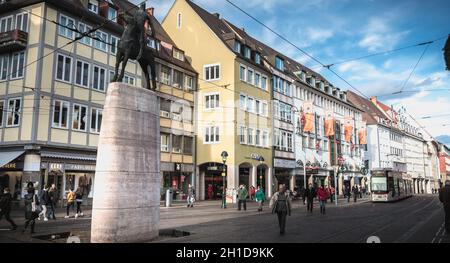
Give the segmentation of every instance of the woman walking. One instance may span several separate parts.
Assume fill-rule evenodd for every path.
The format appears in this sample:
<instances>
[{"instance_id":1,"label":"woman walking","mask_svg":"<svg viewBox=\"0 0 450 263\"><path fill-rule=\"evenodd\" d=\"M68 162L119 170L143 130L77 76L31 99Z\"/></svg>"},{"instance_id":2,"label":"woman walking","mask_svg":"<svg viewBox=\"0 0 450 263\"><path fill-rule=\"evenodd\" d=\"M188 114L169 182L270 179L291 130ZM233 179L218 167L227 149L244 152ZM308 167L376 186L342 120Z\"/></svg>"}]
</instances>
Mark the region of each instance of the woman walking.
<instances>
[{"instance_id":1,"label":"woman walking","mask_svg":"<svg viewBox=\"0 0 450 263\"><path fill-rule=\"evenodd\" d=\"M278 219L280 230L280 234L284 234L285 232L286 217L291 215L291 201L289 195L285 192L285 187L282 183L280 186L279 184L279 191L275 193L272 197L270 201L269 207L272 208L272 213L276 213L278 217Z\"/></svg>"},{"instance_id":2,"label":"woman walking","mask_svg":"<svg viewBox=\"0 0 450 263\"><path fill-rule=\"evenodd\" d=\"M65 218L69 218L70 216L69 217L69 212L70 208L74 209L73 208L75 200L75 194L72 189L69 189L69 191L67 195L67 201L66 214Z\"/></svg>"},{"instance_id":3,"label":"woman walking","mask_svg":"<svg viewBox=\"0 0 450 263\"><path fill-rule=\"evenodd\" d=\"M24 228L21 233L24 233L30 224L31 230L31 234L35 233L35 219L39 217L39 204L37 195L35 194L35 190L32 186L27 188L27 193L24 198L25 208L25 219L26 219L25 223Z\"/></svg>"},{"instance_id":4,"label":"woman walking","mask_svg":"<svg viewBox=\"0 0 450 263\"><path fill-rule=\"evenodd\" d=\"M84 216L83 211L82 213L81 207L83 200L83 192L82 188L78 187L77 191L75 193L76 203L77 207L77 211L75 217L76 218L80 216Z\"/></svg>"},{"instance_id":5,"label":"woman walking","mask_svg":"<svg viewBox=\"0 0 450 263\"><path fill-rule=\"evenodd\" d=\"M262 207L265 200L265 194L260 186L257 186L257 190L255 196L256 202L260 203L259 204L258 208L258 212L260 212L262 211Z\"/></svg>"},{"instance_id":6,"label":"woman walking","mask_svg":"<svg viewBox=\"0 0 450 263\"><path fill-rule=\"evenodd\" d=\"M325 189L323 185L318 189L317 194L319 200L320 206L320 213L324 215L325 213L325 208L326 200L328 199L329 195L327 191Z\"/></svg>"}]
</instances>

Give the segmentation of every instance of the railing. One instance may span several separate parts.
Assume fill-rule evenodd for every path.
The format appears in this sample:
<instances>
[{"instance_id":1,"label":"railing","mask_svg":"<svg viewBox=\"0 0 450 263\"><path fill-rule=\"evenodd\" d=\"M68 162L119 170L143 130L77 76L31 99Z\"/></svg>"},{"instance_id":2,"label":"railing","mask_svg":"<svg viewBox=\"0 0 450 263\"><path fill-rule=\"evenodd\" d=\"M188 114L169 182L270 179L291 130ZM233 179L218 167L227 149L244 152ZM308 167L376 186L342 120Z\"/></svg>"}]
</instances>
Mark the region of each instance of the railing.
<instances>
[{"instance_id":1,"label":"railing","mask_svg":"<svg viewBox=\"0 0 450 263\"><path fill-rule=\"evenodd\" d=\"M0 34L0 54L2 53L6 53L18 51L25 49L27 45L28 33L17 29L9 31L1 33Z\"/></svg>"}]
</instances>

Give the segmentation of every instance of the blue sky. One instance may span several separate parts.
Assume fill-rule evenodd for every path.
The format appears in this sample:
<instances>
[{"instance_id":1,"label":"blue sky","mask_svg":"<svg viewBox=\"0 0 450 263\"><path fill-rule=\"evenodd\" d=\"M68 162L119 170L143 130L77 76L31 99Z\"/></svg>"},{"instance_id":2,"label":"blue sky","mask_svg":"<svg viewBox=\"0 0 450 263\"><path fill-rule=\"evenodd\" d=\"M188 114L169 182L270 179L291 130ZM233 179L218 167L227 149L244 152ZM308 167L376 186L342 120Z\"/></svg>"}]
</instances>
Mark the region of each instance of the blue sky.
<instances>
[{"instance_id":1,"label":"blue sky","mask_svg":"<svg viewBox=\"0 0 450 263\"><path fill-rule=\"evenodd\" d=\"M450 17L447 13L450 9L450 0L395 0L310 0L306 1L290 0L231 0L235 3L309 53L325 64L328 64L346 59L406 46L447 36L450 32ZM393 96L385 95L399 90L417 62L425 47L421 46L389 54L351 62L334 66L335 71L368 96L376 95L384 102L397 108L403 105L433 136L450 135L450 116L426 119L420 117L439 115L450 112L450 73L446 72L442 52L446 39L441 39L430 46L411 78L405 87L405 91L417 90L421 92L408 92ZM224 0L195 0L196 3L211 12L216 12L239 27L244 27L247 32L258 39L320 73L336 86L345 90L350 88L327 70L309 59L296 49L246 16ZM161 22L174 0L150 0L146 5L155 7L155 15ZM442 89L442 91L424 91L430 89Z\"/></svg>"}]
</instances>

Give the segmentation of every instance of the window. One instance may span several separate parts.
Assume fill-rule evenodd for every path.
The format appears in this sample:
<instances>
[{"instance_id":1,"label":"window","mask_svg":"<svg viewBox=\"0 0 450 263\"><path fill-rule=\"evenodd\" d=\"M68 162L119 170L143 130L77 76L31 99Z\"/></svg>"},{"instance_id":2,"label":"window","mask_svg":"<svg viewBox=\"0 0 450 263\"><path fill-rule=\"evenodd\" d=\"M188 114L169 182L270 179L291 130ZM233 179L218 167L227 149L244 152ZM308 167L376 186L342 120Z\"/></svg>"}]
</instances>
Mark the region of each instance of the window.
<instances>
[{"instance_id":1,"label":"window","mask_svg":"<svg viewBox=\"0 0 450 263\"><path fill-rule=\"evenodd\" d=\"M267 101L266 103L265 101L261 103L261 115L264 116L268 116L268 106Z\"/></svg>"},{"instance_id":2,"label":"window","mask_svg":"<svg viewBox=\"0 0 450 263\"><path fill-rule=\"evenodd\" d=\"M285 151L287 150L287 132L285 131L280 131L280 146L279 144L280 150Z\"/></svg>"},{"instance_id":3,"label":"window","mask_svg":"<svg viewBox=\"0 0 450 263\"><path fill-rule=\"evenodd\" d=\"M119 40L117 37L113 36L111 36L111 42L110 49L111 53L115 55L117 53L117 49Z\"/></svg>"},{"instance_id":4,"label":"window","mask_svg":"<svg viewBox=\"0 0 450 263\"><path fill-rule=\"evenodd\" d=\"M254 144L253 137L253 130L252 128L248 128L247 139L247 144L252 145Z\"/></svg>"},{"instance_id":5,"label":"window","mask_svg":"<svg viewBox=\"0 0 450 263\"><path fill-rule=\"evenodd\" d=\"M164 152L168 152L169 148L169 136L171 135L167 134L161 133L160 137L161 145L161 151Z\"/></svg>"},{"instance_id":6,"label":"window","mask_svg":"<svg viewBox=\"0 0 450 263\"><path fill-rule=\"evenodd\" d=\"M205 143L218 143L220 142L219 131L219 127L217 126L210 126L205 128Z\"/></svg>"},{"instance_id":7,"label":"window","mask_svg":"<svg viewBox=\"0 0 450 263\"><path fill-rule=\"evenodd\" d=\"M21 98L14 98L8 100L7 118L7 122L6 127L12 127L20 125L21 111Z\"/></svg>"},{"instance_id":8,"label":"window","mask_svg":"<svg viewBox=\"0 0 450 263\"><path fill-rule=\"evenodd\" d=\"M71 80L71 74L72 58L61 54L58 54L57 59L57 64L56 79L61 81L70 82Z\"/></svg>"},{"instance_id":9,"label":"window","mask_svg":"<svg viewBox=\"0 0 450 263\"><path fill-rule=\"evenodd\" d=\"M261 75L259 73L255 73L255 80L254 85L258 87L260 87L261 79Z\"/></svg>"},{"instance_id":10,"label":"window","mask_svg":"<svg viewBox=\"0 0 450 263\"><path fill-rule=\"evenodd\" d=\"M82 105L76 104L73 105L72 122L72 129L75 130L82 131L86 131L86 125L87 111L87 107Z\"/></svg>"},{"instance_id":11,"label":"window","mask_svg":"<svg viewBox=\"0 0 450 263\"><path fill-rule=\"evenodd\" d=\"M279 102L277 101L273 101L273 113L274 117L278 119L280 116L280 111Z\"/></svg>"},{"instance_id":12,"label":"window","mask_svg":"<svg viewBox=\"0 0 450 263\"><path fill-rule=\"evenodd\" d=\"M0 101L0 127L3 127L3 121L4 105L4 101L2 101L4 100Z\"/></svg>"},{"instance_id":13,"label":"window","mask_svg":"<svg viewBox=\"0 0 450 263\"><path fill-rule=\"evenodd\" d=\"M8 75L8 66L9 56L7 55L3 55L1 56L0 57L0 81L2 80L6 80Z\"/></svg>"},{"instance_id":14,"label":"window","mask_svg":"<svg viewBox=\"0 0 450 263\"><path fill-rule=\"evenodd\" d=\"M262 110L261 112L261 102L259 100L255 100L255 113L257 114L261 114Z\"/></svg>"},{"instance_id":15,"label":"window","mask_svg":"<svg viewBox=\"0 0 450 263\"><path fill-rule=\"evenodd\" d=\"M252 69L248 69L247 74L247 81L249 84L253 84L253 77L254 71Z\"/></svg>"},{"instance_id":16,"label":"window","mask_svg":"<svg viewBox=\"0 0 450 263\"><path fill-rule=\"evenodd\" d=\"M208 81L219 80L220 78L220 65L216 65L218 64L214 65L208 65L204 66L204 70L205 80Z\"/></svg>"},{"instance_id":17,"label":"window","mask_svg":"<svg viewBox=\"0 0 450 263\"><path fill-rule=\"evenodd\" d=\"M247 100L247 111L252 112L254 112L254 99L250 97L248 97Z\"/></svg>"},{"instance_id":18,"label":"window","mask_svg":"<svg viewBox=\"0 0 450 263\"><path fill-rule=\"evenodd\" d=\"M124 75L123 82L124 83L126 83L133 86L135 85L135 78L130 76Z\"/></svg>"},{"instance_id":19,"label":"window","mask_svg":"<svg viewBox=\"0 0 450 263\"><path fill-rule=\"evenodd\" d=\"M261 58L259 53L257 51L255 54L255 63L260 64L261 64Z\"/></svg>"},{"instance_id":20,"label":"window","mask_svg":"<svg viewBox=\"0 0 450 263\"><path fill-rule=\"evenodd\" d=\"M173 78L172 85L177 88L181 89L183 86L183 73L179 71L175 70L173 70Z\"/></svg>"},{"instance_id":21,"label":"window","mask_svg":"<svg viewBox=\"0 0 450 263\"><path fill-rule=\"evenodd\" d=\"M251 58L251 49L249 47L245 46L244 47L244 56L249 59Z\"/></svg>"},{"instance_id":22,"label":"window","mask_svg":"<svg viewBox=\"0 0 450 263\"><path fill-rule=\"evenodd\" d=\"M256 146L261 146L261 132L260 130L256 130L255 143Z\"/></svg>"},{"instance_id":23,"label":"window","mask_svg":"<svg viewBox=\"0 0 450 263\"><path fill-rule=\"evenodd\" d=\"M240 80L242 81L246 81L246 67L242 65L240 67Z\"/></svg>"},{"instance_id":24,"label":"window","mask_svg":"<svg viewBox=\"0 0 450 263\"><path fill-rule=\"evenodd\" d=\"M24 68L25 52L23 51L24 52L14 53L13 52L12 59L11 68L11 72L10 79L15 79L23 77L24 72Z\"/></svg>"},{"instance_id":25,"label":"window","mask_svg":"<svg viewBox=\"0 0 450 263\"><path fill-rule=\"evenodd\" d=\"M97 39L94 39L94 47L103 51L107 52L108 35L105 33L101 31L95 31L95 35Z\"/></svg>"},{"instance_id":26,"label":"window","mask_svg":"<svg viewBox=\"0 0 450 263\"><path fill-rule=\"evenodd\" d=\"M175 49L173 49L173 57L181 61L185 61L184 60L185 57L183 52L179 50Z\"/></svg>"},{"instance_id":27,"label":"window","mask_svg":"<svg viewBox=\"0 0 450 263\"><path fill-rule=\"evenodd\" d=\"M194 78L192 76L186 75L185 76L185 88L189 91L195 90L194 89Z\"/></svg>"},{"instance_id":28,"label":"window","mask_svg":"<svg viewBox=\"0 0 450 263\"><path fill-rule=\"evenodd\" d=\"M91 27L85 24L81 23L80 22L78 27L80 32L85 33L92 29ZM86 36L84 36L80 41L79 39L80 43L81 43L85 44L89 46L92 44L92 39L90 37ZM80 34L79 35L80 37Z\"/></svg>"},{"instance_id":29,"label":"window","mask_svg":"<svg viewBox=\"0 0 450 263\"><path fill-rule=\"evenodd\" d=\"M274 129L274 135L273 139L274 139L273 143L275 147L275 149L280 149L280 131L278 129Z\"/></svg>"},{"instance_id":30,"label":"window","mask_svg":"<svg viewBox=\"0 0 450 263\"><path fill-rule=\"evenodd\" d=\"M11 31L13 28L13 16L9 16L1 18L0 19L0 33Z\"/></svg>"},{"instance_id":31,"label":"window","mask_svg":"<svg viewBox=\"0 0 450 263\"><path fill-rule=\"evenodd\" d=\"M28 32L28 13L21 13L16 15L16 21L15 28L25 32Z\"/></svg>"},{"instance_id":32,"label":"window","mask_svg":"<svg viewBox=\"0 0 450 263\"><path fill-rule=\"evenodd\" d=\"M102 109L96 108L91 108L91 124L90 131L94 133L100 133L102 118Z\"/></svg>"},{"instance_id":33,"label":"window","mask_svg":"<svg viewBox=\"0 0 450 263\"><path fill-rule=\"evenodd\" d=\"M323 143L323 151L329 151L329 147L328 140L324 140Z\"/></svg>"},{"instance_id":34,"label":"window","mask_svg":"<svg viewBox=\"0 0 450 263\"><path fill-rule=\"evenodd\" d=\"M246 110L246 95L242 94L240 94L240 102L239 100L240 109L245 110Z\"/></svg>"},{"instance_id":35,"label":"window","mask_svg":"<svg viewBox=\"0 0 450 263\"><path fill-rule=\"evenodd\" d=\"M292 133L287 133L287 151L291 151L292 153L293 149L293 138Z\"/></svg>"},{"instance_id":36,"label":"window","mask_svg":"<svg viewBox=\"0 0 450 263\"><path fill-rule=\"evenodd\" d=\"M182 25L182 15L183 14L179 13L177 15L177 28L180 29L181 29Z\"/></svg>"},{"instance_id":37,"label":"window","mask_svg":"<svg viewBox=\"0 0 450 263\"><path fill-rule=\"evenodd\" d=\"M284 71L284 62L281 58L277 57L275 57L275 67L279 70Z\"/></svg>"},{"instance_id":38,"label":"window","mask_svg":"<svg viewBox=\"0 0 450 263\"><path fill-rule=\"evenodd\" d=\"M240 42L236 40L234 43L233 50L238 53L242 52L241 51L241 44Z\"/></svg>"},{"instance_id":39,"label":"window","mask_svg":"<svg viewBox=\"0 0 450 263\"><path fill-rule=\"evenodd\" d=\"M182 136L180 135L172 135L172 152L175 153L181 153L182 151Z\"/></svg>"},{"instance_id":40,"label":"window","mask_svg":"<svg viewBox=\"0 0 450 263\"><path fill-rule=\"evenodd\" d=\"M269 146L268 133L267 131L264 131L262 135L262 145L263 147L267 147Z\"/></svg>"},{"instance_id":41,"label":"window","mask_svg":"<svg viewBox=\"0 0 450 263\"><path fill-rule=\"evenodd\" d=\"M84 87L88 87L89 83L89 78L90 64L87 63L83 61L78 60L76 64L76 75L75 82L76 84Z\"/></svg>"},{"instance_id":42,"label":"window","mask_svg":"<svg viewBox=\"0 0 450 263\"><path fill-rule=\"evenodd\" d=\"M171 102L169 100L165 100L161 99L160 104L160 116L165 118L169 118L170 116L171 106Z\"/></svg>"},{"instance_id":43,"label":"window","mask_svg":"<svg viewBox=\"0 0 450 263\"><path fill-rule=\"evenodd\" d=\"M59 20L60 27L59 25L58 30L59 35L72 39L74 38L74 31L70 29L76 29L75 22L73 19L68 17L64 15L60 15Z\"/></svg>"},{"instance_id":44,"label":"window","mask_svg":"<svg viewBox=\"0 0 450 263\"><path fill-rule=\"evenodd\" d=\"M261 89L267 91L267 78L268 80L267 76L262 76L261 87Z\"/></svg>"},{"instance_id":45,"label":"window","mask_svg":"<svg viewBox=\"0 0 450 263\"><path fill-rule=\"evenodd\" d=\"M184 105L182 111L183 121L188 122L192 122L193 118L193 107L187 106L188 105Z\"/></svg>"},{"instance_id":46,"label":"window","mask_svg":"<svg viewBox=\"0 0 450 263\"><path fill-rule=\"evenodd\" d=\"M193 138L191 137L186 137L186 135L183 139L183 153L186 154L191 155L193 152Z\"/></svg>"},{"instance_id":47,"label":"window","mask_svg":"<svg viewBox=\"0 0 450 263\"><path fill-rule=\"evenodd\" d=\"M117 22L117 10L113 8L109 7L108 9L108 13L107 16L108 20L115 22Z\"/></svg>"},{"instance_id":48,"label":"window","mask_svg":"<svg viewBox=\"0 0 450 263\"><path fill-rule=\"evenodd\" d=\"M309 137L309 142L308 145L309 143L309 148L315 148L314 137Z\"/></svg>"},{"instance_id":49,"label":"window","mask_svg":"<svg viewBox=\"0 0 450 263\"><path fill-rule=\"evenodd\" d=\"M98 1L94 0L89 0L88 5L88 10L92 12L97 14L98 12Z\"/></svg>"},{"instance_id":50,"label":"window","mask_svg":"<svg viewBox=\"0 0 450 263\"><path fill-rule=\"evenodd\" d=\"M94 66L93 69L93 89L100 91L105 91L106 81L106 69L102 68L98 66Z\"/></svg>"},{"instance_id":51,"label":"window","mask_svg":"<svg viewBox=\"0 0 450 263\"><path fill-rule=\"evenodd\" d=\"M246 128L245 126L241 126L240 129L239 137L240 143L241 144L245 144L246 142Z\"/></svg>"},{"instance_id":52,"label":"window","mask_svg":"<svg viewBox=\"0 0 450 263\"><path fill-rule=\"evenodd\" d=\"M178 121L182 121L182 119L183 105L178 103L173 102L172 101L171 106L172 119Z\"/></svg>"},{"instance_id":53,"label":"window","mask_svg":"<svg viewBox=\"0 0 450 263\"><path fill-rule=\"evenodd\" d=\"M170 85L171 75L171 69L169 67L162 65L161 66L161 82L167 85Z\"/></svg>"},{"instance_id":54,"label":"window","mask_svg":"<svg viewBox=\"0 0 450 263\"><path fill-rule=\"evenodd\" d=\"M205 109L214 109L219 108L219 94L217 93L213 94L209 94L205 95Z\"/></svg>"}]
</instances>

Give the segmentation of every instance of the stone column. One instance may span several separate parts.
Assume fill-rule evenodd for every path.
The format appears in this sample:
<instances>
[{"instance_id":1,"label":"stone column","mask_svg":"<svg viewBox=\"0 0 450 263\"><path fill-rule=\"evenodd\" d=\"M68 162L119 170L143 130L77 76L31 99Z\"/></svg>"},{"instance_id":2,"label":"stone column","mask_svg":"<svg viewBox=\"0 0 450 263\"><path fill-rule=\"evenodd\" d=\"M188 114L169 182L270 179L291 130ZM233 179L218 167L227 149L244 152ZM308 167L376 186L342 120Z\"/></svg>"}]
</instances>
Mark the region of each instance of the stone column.
<instances>
[{"instance_id":1,"label":"stone column","mask_svg":"<svg viewBox=\"0 0 450 263\"><path fill-rule=\"evenodd\" d=\"M160 181L160 143L159 104L157 96L153 91L121 83L111 83L108 88L103 114L102 126L98 146L92 215L91 234L91 242L142 242L156 238L159 233Z\"/></svg>"},{"instance_id":2,"label":"stone column","mask_svg":"<svg viewBox=\"0 0 450 263\"><path fill-rule=\"evenodd\" d=\"M257 184L258 171L258 167L256 166L252 166L251 171L252 169L251 175L250 186L252 186L256 188Z\"/></svg>"},{"instance_id":3,"label":"stone column","mask_svg":"<svg viewBox=\"0 0 450 263\"><path fill-rule=\"evenodd\" d=\"M267 192L266 194L269 198L272 197L273 191L274 191L273 186L273 168L271 167L270 166L267 170L267 176L266 181L267 187L266 185Z\"/></svg>"},{"instance_id":4,"label":"stone column","mask_svg":"<svg viewBox=\"0 0 450 263\"><path fill-rule=\"evenodd\" d=\"M41 174L40 172L41 158L39 154L34 152L26 153L26 154L24 158L24 164L22 182L22 189L26 188L28 182L33 182L37 191L43 187L39 184L41 184Z\"/></svg>"},{"instance_id":5,"label":"stone column","mask_svg":"<svg viewBox=\"0 0 450 263\"><path fill-rule=\"evenodd\" d=\"M294 191L294 189L296 181L295 173L295 169L292 169L290 172L289 188L292 191Z\"/></svg>"}]
</instances>

